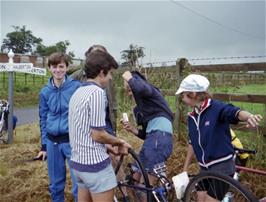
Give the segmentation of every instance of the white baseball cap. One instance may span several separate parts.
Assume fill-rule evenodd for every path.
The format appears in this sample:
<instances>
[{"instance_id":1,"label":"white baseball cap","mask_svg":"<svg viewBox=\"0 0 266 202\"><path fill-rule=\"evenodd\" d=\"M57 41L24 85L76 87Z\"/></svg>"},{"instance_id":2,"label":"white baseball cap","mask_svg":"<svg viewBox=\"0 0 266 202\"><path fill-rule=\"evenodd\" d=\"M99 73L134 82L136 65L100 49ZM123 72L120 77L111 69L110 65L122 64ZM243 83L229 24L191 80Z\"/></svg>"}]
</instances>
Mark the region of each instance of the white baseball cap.
<instances>
[{"instance_id":1,"label":"white baseball cap","mask_svg":"<svg viewBox=\"0 0 266 202\"><path fill-rule=\"evenodd\" d=\"M210 84L209 80L205 77L201 75L193 74L191 74L189 75L183 79L176 93L176 95L186 91L191 92L203 92L207 91L208 88Z\"/></svg>"}]
</instances>

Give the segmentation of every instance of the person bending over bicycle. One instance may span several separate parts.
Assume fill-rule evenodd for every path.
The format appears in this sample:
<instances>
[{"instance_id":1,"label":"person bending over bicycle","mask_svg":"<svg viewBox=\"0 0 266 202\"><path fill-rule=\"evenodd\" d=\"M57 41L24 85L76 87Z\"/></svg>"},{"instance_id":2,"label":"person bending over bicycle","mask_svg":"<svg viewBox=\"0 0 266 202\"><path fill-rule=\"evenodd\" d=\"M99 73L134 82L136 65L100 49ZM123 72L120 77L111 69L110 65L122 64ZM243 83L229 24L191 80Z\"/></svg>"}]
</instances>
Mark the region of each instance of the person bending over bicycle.
<instances>
[{"instance_id":1,"label":"person bending over bicycle","mask_svg":"<svg viewBox=\"0 0 266 202\"><path fill-rule=\"evenodd\" d=\"M141 162L146 170L153 171L154 167L161 163L164 163L172 153L173 141L172 136L173 132L172 127L173 115L166 101L159 90L159 89L149 83L143 75L136 71L131 72L125 71L122 76L124 80L124 84L129 96L131 96L134 98L136 105L133 111L137 124L138 125L142 126L142 129L135 128L130 122L126 121L122 121L123 128L132 133L138 137L144 140L139 156ZM155 177L149 174L149 180L152 186L155 182ZM136 173L135 177L140 178Z\"/></svg>"},{"instance_id":2,"label":"person bending over bicycle","mask_svg":"<svg viewBox=\"0 0 266 202\"><path fill-rule=\"evenodd\" d=\"M212 99L208 92L209 82L207 78L201 75L191 74L182 81L176 93L177 94L181 94L183 102L194 109L192 112L188 114L189 146L188 145L187 155L184 166L184 171L186 171L194 153L200 166L200 172L211 171L218 172L233 177L235 170L235 163L233 157L235 152L231 143L230 128L230 124L236 124L240 121L243 121L247 123L247 127L257 127L262 118L261 115L254 115L230 104L226 104L217 100ZM228 190L225 184L221 182L216 182L216 192L218 189L220 193L215 196L208 181L203 180L199 186L197 191L198 201L221 201Z\"/></svg>"}]
</instances>

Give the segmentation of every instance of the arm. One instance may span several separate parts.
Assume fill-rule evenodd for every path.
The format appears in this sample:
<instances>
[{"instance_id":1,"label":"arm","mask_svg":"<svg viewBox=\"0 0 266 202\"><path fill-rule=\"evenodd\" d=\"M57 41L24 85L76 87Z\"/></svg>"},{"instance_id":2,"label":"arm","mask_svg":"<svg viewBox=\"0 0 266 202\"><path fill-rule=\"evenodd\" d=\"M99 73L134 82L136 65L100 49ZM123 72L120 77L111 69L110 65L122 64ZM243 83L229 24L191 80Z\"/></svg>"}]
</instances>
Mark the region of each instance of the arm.
<instances>
[{"instance_id":1,"label":"arm","mask_svg":"<svg viewBox=\"0 0 266 202\"><path fill-rule=\"evenodd\" d=\"M153 93L152 88L146 81L142 79L141 78L137 79L132 76L131 72L127 71L125 71L122 76L124 80L128 83L130 87L133 92L142 96L149 96Z\"/></svg>"},{"instance_id":2,"label":"arm","mask_svg":"<svg viewBox=\"0 0 266 202\"><path fill-rule=\"evenodd\" d=\"M126 142L123 140L113 136L107 133L104 129L98 130L92 129L91 134L92 139L97 142L104 144L109 144L113 146L118 146L118 152L121 154L126 154L128 153L128 149L131 148L131 145L130 145Z\"/></svg>"},{"instance_id":3,"label":"arm","mask_svg":"<svg viewBox=\"0 0 266 202\"><path fill-rule=\"evenodd\" d=\"M189 166L191 163L192 159L194 156L194 152L193 148L191 144L189 144L187 148L187 153L183 169L183 171L187 171Z\"/></svg>"},{"instance_id":4,"label":"arm","mask_svg":"<svg viewBox=\"0 0 266 202\"><path fill-rule=\"evenodd\" d=\"M89 105L90 114L91 138L95 141L102 144L109 144L113 146L118 146L118 152L122 154L127 154L128 152L128 148L132 147L131 146L123 140L113 136L109 134L105 131L105 125L106 123L105 118L106 114L105 107L106 109L105 100L105 95L104 91L98 90L91 95Z\"/></svg>"},{"instance_id":5,"label":"arm","mask_svg":"<svg viewBox=\"0 0 266 202\"><path fill-rule=\"evenodd\" d=\"M257 127L258 126L260 121L262 120L262 116L258 114L254 115L249 112L240 110L237 114L237 118L241 121L242 121L246 122L246 126L249 128L253 127Z\"/></svg>"},{"instance_id":6,"label":"arm","mask_svg":"<svg viewBox=\"0 0 266 202\"><path fill-rule=\"evenodd\" d=\"M123 124L123 129L128 130L126 131L130 132L141 139L145 140L144 139L146 138L146 134L145 130L141 129L139 129L135 127L129 122L125 122L122 120L121 119L122 126Z\"/></svg>"},{"instance_id":7,"label":"arm","mask_svg":"<svg viewBox=\"0 0 266 202\"><path fill-rule=\"evenodd\" d=\"M48 109L48 106L45 97L41 92L39 96L39 113L40 123L41 141L41 149L36 158L38 158L42 157L42 160L45 160L46 154L46 137L47 139L46 125Z\"/></svg>"}]
</instances>

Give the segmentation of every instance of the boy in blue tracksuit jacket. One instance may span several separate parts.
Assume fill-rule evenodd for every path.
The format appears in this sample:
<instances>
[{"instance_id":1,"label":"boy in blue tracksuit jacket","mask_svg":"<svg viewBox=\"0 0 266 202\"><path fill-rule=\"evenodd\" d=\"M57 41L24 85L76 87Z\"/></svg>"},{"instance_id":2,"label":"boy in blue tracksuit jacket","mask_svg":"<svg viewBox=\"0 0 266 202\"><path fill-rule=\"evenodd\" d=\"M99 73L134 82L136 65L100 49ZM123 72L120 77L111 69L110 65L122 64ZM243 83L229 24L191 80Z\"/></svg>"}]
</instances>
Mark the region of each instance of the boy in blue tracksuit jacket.
<instances>
[{"instance_id":1,"label":"boy in blue tracksuit jacket","mask_svg":"<svg viewBox=\"0 0 266 202\"><path fill-rule=\"evenodd\" d=\"M129 95L133 97L136 103L136 106L133 111L136 121L138 125L142 126L142 128L138 129L134 127L128 122L122 122L124 129L134 134L140 138L144 140L142 148L139 155L141 162L145 168L151 171L157 166L162 163L163 163L168 159L172 152L172 148L173 144L172 136L173 132L172 127L173 115L166 101L159 90L159 89L149 83L143 75L136 71L131 72L127 71L123 74L124 83ZM149 176L150 183L153 184L155 179L151 176Z\"/></svg>"},{"instance_id":2,"label":"boy in blue tracksuit jacket","mask_svg":"<svg viewBox=\"0 0 266 202\"><path fill-rule=\"evenodd\" d=\"M44 161L47 154L48 174L50 183L49 188L51 198L53 202L64 202L64 191L66 179L66 168L65 159L69 162L71 154L71 150L69 142L68 125L68 117L69 101L72 95L82 84L78 81L74 80L66 75L68 64L68 56L62 53L54 53L49 57L48 66L52 76L49 80L47 85L42 88L39 97L39 112L41 136L41 150L36 158L42 157ZM72 180L72 191L76 202L77 200L77 187L75 179L70 168L70 172Z\"/></svg>"},{"instance_id":3,"label":"boy in blue tracksuit jacket","mask_svg":"<svg viewBox=\"0 0 266 202\"><path fill-rule=\"evenodd\" d=\"M182 81L179 88L175 94L181 94L183 102L194 109L188 116L189 144L188 148L187 157L184 166L184 171L186 171L194 154L200 166L202 172L207 171L207 170L221 173L233 177L235 170L235 164L233 159L234 151L231 141L230 128L230 124L236 124L240 121L244 121L247 122L247 127L254 127L258 126L259 122L262 118L260 115L254 115L230 104L223 103L217 100L213 100L208 92L209 82L207 78L203 76L195 74L191 74ZM208 185L204 181L204 189L197 190L199 192L208 191L203 195L198 192L199 201L205 201L222 200L227 190L224 184L220 183L217 186L220 191L219 195L214 195L210 185Z\"/></svg>"}]
</instances>

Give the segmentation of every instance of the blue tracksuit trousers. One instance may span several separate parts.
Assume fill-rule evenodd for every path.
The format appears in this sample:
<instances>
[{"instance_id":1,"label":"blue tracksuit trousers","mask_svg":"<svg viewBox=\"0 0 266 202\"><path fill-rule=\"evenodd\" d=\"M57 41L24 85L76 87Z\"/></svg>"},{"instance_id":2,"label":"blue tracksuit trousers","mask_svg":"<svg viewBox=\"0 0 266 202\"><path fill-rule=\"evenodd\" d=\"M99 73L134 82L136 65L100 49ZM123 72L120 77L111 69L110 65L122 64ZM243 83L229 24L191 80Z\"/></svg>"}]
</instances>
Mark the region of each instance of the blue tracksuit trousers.
<instances>
[{"instance_id":1,"label":"blue tracksuit trousers","mask_svg":"<svg viewBox=\"0 0 266 202\"><path fill-rule=\"evenodd\" d=\"M66 159L67 161L69 166L69 164L71 153L70 143L59 143L59 144L51 141L47 138L47 154L48 174L50 182L49 189L51 196L52 201L55 202L64 202L64 191L66 180ZM75 177L72 171L73 170L69 168L72 182L72 191L75 201L77 201L77 186Z\"/></svg>"}]
</instances>

